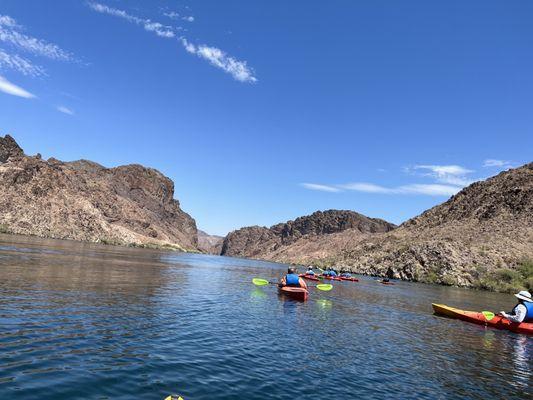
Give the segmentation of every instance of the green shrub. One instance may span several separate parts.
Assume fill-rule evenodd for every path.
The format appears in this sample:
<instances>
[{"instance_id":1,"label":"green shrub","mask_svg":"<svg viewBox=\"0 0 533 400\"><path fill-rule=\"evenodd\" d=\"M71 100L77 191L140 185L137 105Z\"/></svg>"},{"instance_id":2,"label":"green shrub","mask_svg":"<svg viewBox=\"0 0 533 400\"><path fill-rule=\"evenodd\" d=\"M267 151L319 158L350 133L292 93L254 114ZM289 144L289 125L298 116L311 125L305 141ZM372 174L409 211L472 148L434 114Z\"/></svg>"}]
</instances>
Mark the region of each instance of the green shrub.
<instances>
[{"instance_id":1,"label":"green shrub","mask_svg":"<svg viewBox=\"0 0 533 400\"><path fill-rule=\"evenodd\" d=\"M10 232L7 226L3 224L0 224L0 233L5 234L10 233Z\"/></svg>"},{"instance_id":2,"label":"green shrub","mask_svg":"<svg viewBox=\"0 0 533 400\"><path fill-rule=\"evenodd\" d=\"M500 269L482 276L477 283L480 288L495 291L510 293L526 289L533 290L533 260L525 260L520 262L516 269Z\"/></svg>"}]
</instances>

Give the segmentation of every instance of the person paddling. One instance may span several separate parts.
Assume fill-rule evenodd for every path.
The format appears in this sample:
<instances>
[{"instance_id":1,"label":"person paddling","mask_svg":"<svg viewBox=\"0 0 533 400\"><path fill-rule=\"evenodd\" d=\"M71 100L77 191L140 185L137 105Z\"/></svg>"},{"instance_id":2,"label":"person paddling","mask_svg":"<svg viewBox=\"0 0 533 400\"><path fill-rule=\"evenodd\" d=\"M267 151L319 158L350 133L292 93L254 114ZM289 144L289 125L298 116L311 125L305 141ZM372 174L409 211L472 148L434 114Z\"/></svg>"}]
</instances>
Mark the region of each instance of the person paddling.
<instances>
[{"instance_id":1,"label":"person paddling","mask_svg":"<svg viewBox=\"0 0 533 400\"><path fill-rule=\"evenodd\" d=\"M305 274L308 275L313 275L314 277L315 273L313 270L313 268L310 264L310 266L308 266L308 268Z\"/></svg>"},{"instance_id":2,"label":"person paddling","mask_svg":"<svg viewBox=\"0 0 533 400\"><path fill-rule=\"evenodd\" d=\"M288 270L287 274L283 277L282 277L280 281L279 286L302 287L302 288L307 289L307 285L303 279L299 277L294 268L290 267Z\"/></svg>"},{"instance_id":3,"label":"person paddling","mask_svg":"<svg viewBox=\"0 0 533 400\"><path fill-rule=\"evenodd\" d=\"M533 322L533 300L532 296L529 292L525 290L513 295L519 299L518 303L509 314L504 311L502 311L498 314L509 320L516 323L529 322L529 323Z\"/></svg>"}]
</instances>

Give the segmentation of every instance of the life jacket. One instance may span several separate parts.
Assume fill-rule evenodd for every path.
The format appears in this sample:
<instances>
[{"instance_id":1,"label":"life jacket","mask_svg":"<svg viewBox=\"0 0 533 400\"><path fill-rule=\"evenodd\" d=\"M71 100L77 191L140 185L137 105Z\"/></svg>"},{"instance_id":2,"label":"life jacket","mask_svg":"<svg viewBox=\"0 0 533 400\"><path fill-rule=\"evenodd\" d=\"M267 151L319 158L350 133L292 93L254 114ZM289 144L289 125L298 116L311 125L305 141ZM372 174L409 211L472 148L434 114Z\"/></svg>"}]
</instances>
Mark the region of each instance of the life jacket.
<instances>
[{"instance_id":1,"label":"life jacket","mask_svg":"<svg viewBox=\"0 0 533 400\"><path fill-rule=\"evenodd\" d=\"M300 277L296 274L288 274L285 276L286 284L287 286L291 286L300 287L299 278Z\"/></svg>"},{"instance_id":2,"label":"life jacket","mask_svg":"<svg viewBox=\"0 0 533 400\"><path fill-rule=\"evenodd\" d=\"M314 271L313 270L309 270L305 272L307 273L305 274L310 275L315 275Z\"/></svg>"},{"instance_id":3,"label":"life jacket","mask_svg":"<svg viewBox=\"0 0 533 400\"><path fill-rule=\"evenodd\" d=\"M523 304L526 308L526 315L523 321L522 322L530 323L533 322L533 302L527 302L525 301L520 304ZM516 305L512 312L514 313L516 308L519 305Z\"/></svg>"}]
</instances>

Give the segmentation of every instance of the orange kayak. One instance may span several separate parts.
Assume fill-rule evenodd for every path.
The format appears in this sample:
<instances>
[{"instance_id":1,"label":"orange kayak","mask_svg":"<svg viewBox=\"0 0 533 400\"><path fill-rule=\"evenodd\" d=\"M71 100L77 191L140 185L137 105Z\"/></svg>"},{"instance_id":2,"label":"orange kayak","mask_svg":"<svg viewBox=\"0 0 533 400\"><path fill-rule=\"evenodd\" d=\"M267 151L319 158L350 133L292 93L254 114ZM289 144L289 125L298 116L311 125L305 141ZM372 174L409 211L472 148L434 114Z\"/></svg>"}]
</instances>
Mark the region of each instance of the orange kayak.
<instances>
[{"instance_id":1,"label":"orange kayak","mask_svg":"<svg viewBox=\"0 0 533 400\"><path fill-rule=\"evenodd\" d=\"M533 323L514 323L503 317L496 314L492 319L488 320L485 317L481 312L467 311L451 307L441 304L432 304L435 314L442 315L481 325L490 326L498 329L507 330L517 333L528 334L533 334Z\"/></svg>"},{"instance_id":2,"label":"orange kayak","mask_svg":"<svg viewBox=\"0 0 533 400\"><path fill-rule=\"evenodd\" d=\"M357 282L360 281L356 278L352 277L344 277L340 276L339 278L343 281L348 281Z\"/></svg>"},{"instance_id":3,"label":"orange kayak","mask_svg":"<svg viewBox=\"0 0 533 400\"><path fill-rule=\"evenodd\" d=\"M295 300L304 301L308 299L309 292L305 289L300 287L293 287L285 286L283 287L278 287L278 291L279 293L287 296Z\"/></svg>"},{"instance_id":4,"label":"orange kayak","mask_svg":"<svg viewBox=\"0 0 533 400\"><path fill-rule=\"evenodd\" d=\"M319 281L319 279L314 275L304 274L300 274L299 277L310 280L315 281Z\"/></svg>"}]
</instances>

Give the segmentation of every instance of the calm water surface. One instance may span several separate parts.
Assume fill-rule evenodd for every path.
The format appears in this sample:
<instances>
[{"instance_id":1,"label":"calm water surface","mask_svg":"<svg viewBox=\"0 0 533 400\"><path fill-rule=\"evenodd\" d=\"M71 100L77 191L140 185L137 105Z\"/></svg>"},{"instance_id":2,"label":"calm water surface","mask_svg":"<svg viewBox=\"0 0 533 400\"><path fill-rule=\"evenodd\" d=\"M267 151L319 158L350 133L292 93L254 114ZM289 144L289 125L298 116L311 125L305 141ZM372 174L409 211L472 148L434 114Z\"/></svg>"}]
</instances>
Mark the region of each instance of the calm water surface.
<instances>
[{"instance_id":1,"label":"calm water surface","mask_svg":"<svg viewBox=\"0 0 533 400\"><path fill-rule=\"evenodd\" d=\"M163 399L168 393L181 393L186 400L213 399L454 399L528 399L533 397L533 338L431 315L431 302L439 302L467 309L509 310L514 304L512 296L407 283L385 286L364 277L360 283L338 283L328 294L312 290L310 302L300 303L279 297L274 287L255 288L250 282L253 277L276 278L283 272L284 265L237 259L113 247L0 235L0 399Z\"/></svg>"}]
</instances>

